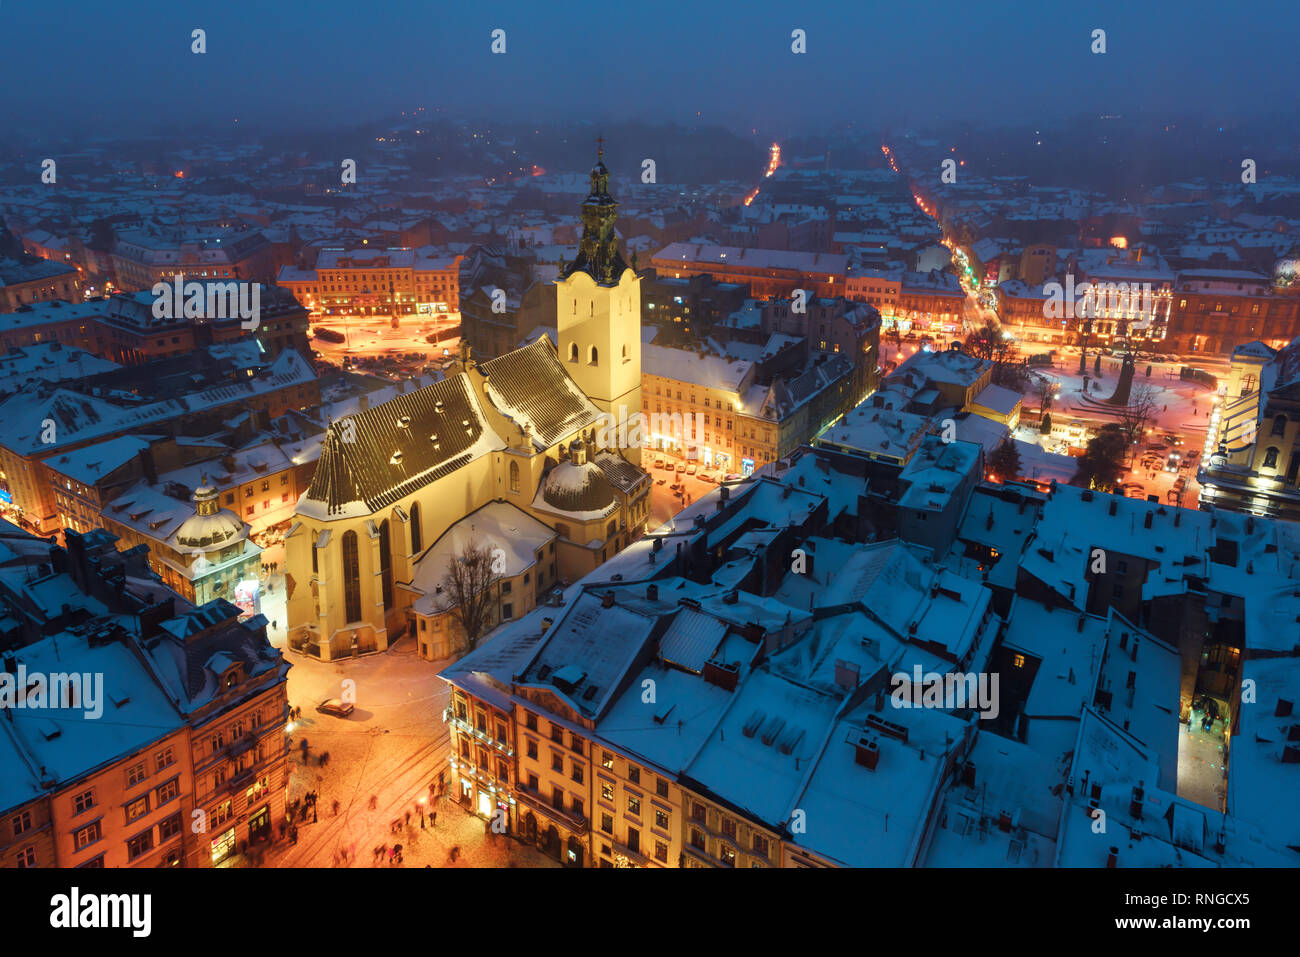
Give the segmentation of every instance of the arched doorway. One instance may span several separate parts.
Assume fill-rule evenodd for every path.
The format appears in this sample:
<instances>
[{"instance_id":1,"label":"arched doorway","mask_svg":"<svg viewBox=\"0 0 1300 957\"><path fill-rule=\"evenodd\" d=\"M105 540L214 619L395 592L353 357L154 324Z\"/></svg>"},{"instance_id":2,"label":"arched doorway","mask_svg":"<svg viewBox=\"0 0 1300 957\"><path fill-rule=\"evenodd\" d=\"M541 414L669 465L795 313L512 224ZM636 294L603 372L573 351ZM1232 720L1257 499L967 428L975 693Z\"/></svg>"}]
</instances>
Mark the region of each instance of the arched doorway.
<instances>
[{"instance_id":1,"label":"arched doorway","mask_svg":"<svg viewBox=\"0 0 1300 957\"><path fill-rule=\"evenodd\" d=\"M561 852L561 844L558 830L555 825L551 825L546 832L542 848L544 852L556 860L560 860Z\"/></svg>"},{"instance_id":2,"label":"arched doorway","mask_svg":"<svg viewBox=\"0 0 1300 957\"><path fill-rule=\"evenodd\" d=\"M524 822L525 835L527 842L535 846L537 842L537 820L533 812L529 811L525 817Z\"/></svg>"}]
</instances>

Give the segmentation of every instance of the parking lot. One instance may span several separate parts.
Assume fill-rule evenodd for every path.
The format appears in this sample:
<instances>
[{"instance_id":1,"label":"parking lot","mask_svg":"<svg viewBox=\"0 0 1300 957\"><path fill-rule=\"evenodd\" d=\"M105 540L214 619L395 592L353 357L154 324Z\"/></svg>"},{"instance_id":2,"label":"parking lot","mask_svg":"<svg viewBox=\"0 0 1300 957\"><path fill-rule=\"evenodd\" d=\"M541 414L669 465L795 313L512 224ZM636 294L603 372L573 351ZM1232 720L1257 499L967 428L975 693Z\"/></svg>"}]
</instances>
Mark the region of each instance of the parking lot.
<instances>
[{"instance_id":1,"label":"parking lot","mask_svg":"<svg viewBox=\"0 0 1300 957\"><path fill-rule=\"evenodd\" d=\"M654 479L651 497L651 527L657 527L667 521L679 511L718 485L727 475L716 469L711 469L677 458L648 450L642 450L642 466Z\"/></svg>"}]
</instances>

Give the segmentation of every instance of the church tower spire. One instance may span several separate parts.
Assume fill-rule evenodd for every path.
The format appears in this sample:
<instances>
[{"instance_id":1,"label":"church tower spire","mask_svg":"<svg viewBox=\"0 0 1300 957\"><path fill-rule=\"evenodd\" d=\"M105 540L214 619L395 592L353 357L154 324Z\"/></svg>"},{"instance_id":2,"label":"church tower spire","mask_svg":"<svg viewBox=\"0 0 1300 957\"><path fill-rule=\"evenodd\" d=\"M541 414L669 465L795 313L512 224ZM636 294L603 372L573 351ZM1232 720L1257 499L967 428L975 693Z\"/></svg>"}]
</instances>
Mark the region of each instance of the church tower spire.
<instances>
[{"instance_id":1,"label":"church tower spire","mask_svg":"<svg viewBox=\"0 0 1300 957\"><path fill-rule=\"evenodd\" d=\"M585 272L599 284L609 286L617 285L623 273L628 267L619 250L614 226L617 216L617 203L609 193L609 172L603 161L603 136L597 140L599 145L597 160L590 173L590 192L581 207L583 230L577 257L563 269L562 278L567 278L577 271Z\"/></svg>"},{"instance_id":2,"label":"church tower spire","mask_svg":"<svg viewBox=\"0 0 1300 957\"><path fill-rule=\"evenodd\" d=\"M590 192L581 205L583 232L576 255L561 271L556 284L559 356L570 376L594 405L608 416L610 424L639 420L641 409L641 319L640 278L623 258L615 232L617 204L609 192L609 172L603 162L603 137L590 176ZM624 452L633 463L640 463L639 449L629 449Z\"/></svg>"}]
</instances>

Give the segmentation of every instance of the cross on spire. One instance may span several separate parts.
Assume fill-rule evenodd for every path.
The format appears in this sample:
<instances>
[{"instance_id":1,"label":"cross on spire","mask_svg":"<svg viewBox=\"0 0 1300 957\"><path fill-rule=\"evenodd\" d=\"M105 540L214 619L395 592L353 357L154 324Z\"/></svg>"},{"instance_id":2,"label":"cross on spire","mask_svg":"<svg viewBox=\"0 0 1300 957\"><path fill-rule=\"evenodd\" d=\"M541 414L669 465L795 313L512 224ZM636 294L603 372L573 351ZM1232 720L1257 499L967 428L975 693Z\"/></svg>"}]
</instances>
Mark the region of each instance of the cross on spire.
<instances>
[{"instance_id":1,"label":"cross on spire","mask_svg":"<svg viewBox=\"0 0 1300 957\"><path fill-rule=\"evenodd\" d=\"M603 145L605 140L603 134L597 137L598 149L598 158L603 158Z\"/></svg>"}]
</instances>

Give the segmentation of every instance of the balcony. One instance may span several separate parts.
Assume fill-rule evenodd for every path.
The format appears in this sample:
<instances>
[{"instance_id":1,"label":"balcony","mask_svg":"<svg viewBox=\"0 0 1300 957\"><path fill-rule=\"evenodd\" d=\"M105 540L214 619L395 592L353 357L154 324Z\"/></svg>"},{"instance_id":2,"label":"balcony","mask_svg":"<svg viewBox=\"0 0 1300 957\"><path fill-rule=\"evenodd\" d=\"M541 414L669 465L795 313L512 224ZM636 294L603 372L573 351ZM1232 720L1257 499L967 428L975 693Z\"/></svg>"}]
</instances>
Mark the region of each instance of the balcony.
<instances>
[{"instance_id":1,"label":"balcony","mask_svg":"<svg viewBox=\"0 0 1300 957\"><path fill-rule=\"evenodd\" d=\"M540 813L549 819L565 827L572 832L586 834L590 822L586 817L565 809L557 808L537 791L531 789L524 785L516 787L516 797L520 803Z\"/></svg>"}]
</instances>

